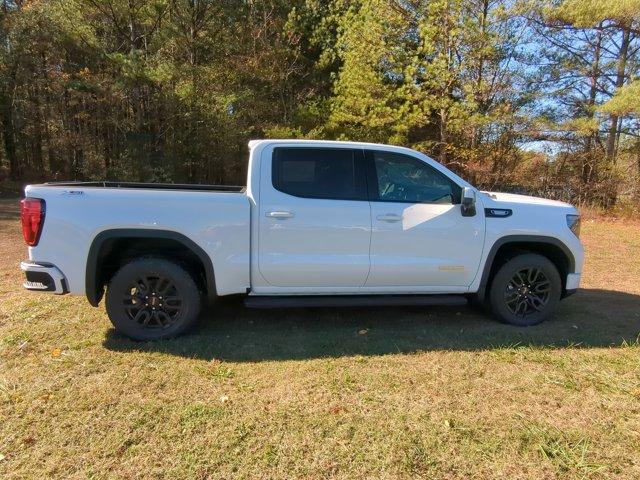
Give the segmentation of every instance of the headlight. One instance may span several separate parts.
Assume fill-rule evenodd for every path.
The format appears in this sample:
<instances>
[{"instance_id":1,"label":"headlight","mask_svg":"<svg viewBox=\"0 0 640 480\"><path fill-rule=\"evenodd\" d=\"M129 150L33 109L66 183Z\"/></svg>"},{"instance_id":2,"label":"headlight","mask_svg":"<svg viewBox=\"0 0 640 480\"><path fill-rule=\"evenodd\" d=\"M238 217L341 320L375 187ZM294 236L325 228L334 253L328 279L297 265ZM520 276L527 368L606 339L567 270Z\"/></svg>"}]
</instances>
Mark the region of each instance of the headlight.
<instances>
[{"instance_id":1,"label":"headlight","mask_svg":"<svg viewBox=\"0 0 640 480\"><path fill-rule=\"evenodd\" d=\"M578 237L579 237L580 231L580 215L572 214L567 214L566 216L566 220L568 228Z\"/></svg>"}]
</instances>

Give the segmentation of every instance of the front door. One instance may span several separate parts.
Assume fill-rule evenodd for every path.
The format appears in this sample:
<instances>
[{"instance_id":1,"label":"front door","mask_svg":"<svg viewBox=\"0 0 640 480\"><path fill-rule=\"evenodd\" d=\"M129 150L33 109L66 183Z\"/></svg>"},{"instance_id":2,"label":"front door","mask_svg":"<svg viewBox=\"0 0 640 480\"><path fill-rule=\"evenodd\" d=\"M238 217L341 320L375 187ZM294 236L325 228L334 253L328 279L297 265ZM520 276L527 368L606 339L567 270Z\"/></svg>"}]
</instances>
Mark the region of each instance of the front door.
<instances>
[{"instance_id":1,"label":"front door","mask_svg":"<svg viewBox=\"0 0 640 480\"><path fill-rule=\"evenodd\" d=\"M370 205L367 199L363 151L358 149L305 147L271 147L264 151L261 166L259 237L258 265L261 276L270 285L283 288L278 291L298 292L306 287L320 287L356 290L364 285L369 271L369 247L371 232L371 220Z\"/></svg>"},{"instance_id":2,"label":"front door","mask_svg":"<svg viewBox=\"0 0 640 480\"><path fill-rule=\"evenodd\" d=\"M484 216L481 210L473 217L463 217L460 208L461 187L435 168L417 157L396 153L380 151L366 151L368 166L368 179L372 213L371 268L366 287L398 287L415 286L417 291L464 291L472 282L478 270L484 241Z\"/></svg>"}]
</instances>

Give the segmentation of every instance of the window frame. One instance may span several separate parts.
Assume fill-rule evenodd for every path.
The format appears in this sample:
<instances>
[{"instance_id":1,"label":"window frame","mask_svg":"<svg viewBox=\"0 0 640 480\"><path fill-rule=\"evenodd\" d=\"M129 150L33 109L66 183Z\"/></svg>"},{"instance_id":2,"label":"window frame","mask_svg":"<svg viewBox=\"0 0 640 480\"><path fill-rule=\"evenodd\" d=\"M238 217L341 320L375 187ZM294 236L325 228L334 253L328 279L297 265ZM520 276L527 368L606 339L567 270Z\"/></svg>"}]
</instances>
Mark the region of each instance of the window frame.
<instances>
[{"instance_id":1,"label":"window frame","mask_svg":"<svg viewBox=\"0 0 640 480\"><path fill-rule=\"evenodd\" d=\"M299 198L304 198L322 200L357 201L369 201L369 194L368 193L365 155L362 149L350 148L315 146L278 146L273 149L271 157L271 184L274 189L284 194ZM356 198L350 197L328 196L304 195L285 191L280 184L281 163L282 159L277 159L280 151L290 151L312 150L335 151L347 151L352 153L354 162L354 178L356 189Z\"/></svg>"},{"instance_id":2,"label":"window frame","mask_svg":"<svg viewBox=\"0 0 640 480\"><path fill-rule=\"evenodd\" d=\"M393 203L418 204L435 205L450 205L438 202L397 200L383 199L379 197L379 188L378 177L375 163L374 154L388 154L400 156L405 158L416 164L429 169L451 184L452 190L454 194L451 205L461 205L461 200L463 187L448 176L433 166L417 157L404 153L388 150L366 149L364 153L366 162L368 196L370 202Z\"/></svg>"}]
</instances>

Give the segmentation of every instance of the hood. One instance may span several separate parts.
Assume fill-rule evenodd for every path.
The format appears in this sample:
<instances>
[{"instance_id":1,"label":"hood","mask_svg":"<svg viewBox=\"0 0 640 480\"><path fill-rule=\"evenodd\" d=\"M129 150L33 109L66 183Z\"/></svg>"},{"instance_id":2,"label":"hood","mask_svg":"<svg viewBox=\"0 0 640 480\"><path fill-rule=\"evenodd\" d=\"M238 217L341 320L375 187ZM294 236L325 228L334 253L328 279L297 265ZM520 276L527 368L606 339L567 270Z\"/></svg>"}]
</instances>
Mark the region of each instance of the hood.
<instances>
[{"instance_id":1,"label":"hood","mask_svg":"<svg viewBox=\"0 0 640 480\"><path fill-rule=\"evenodd\" d=\"M535 205L553 207L559 207L574 210L576 209L570 204L563 202L537 197L509 193L493 192L482 192L490 202L495 203L497 208L500 205L514 204L523 205Z\"/></svg>"}]
</instances>

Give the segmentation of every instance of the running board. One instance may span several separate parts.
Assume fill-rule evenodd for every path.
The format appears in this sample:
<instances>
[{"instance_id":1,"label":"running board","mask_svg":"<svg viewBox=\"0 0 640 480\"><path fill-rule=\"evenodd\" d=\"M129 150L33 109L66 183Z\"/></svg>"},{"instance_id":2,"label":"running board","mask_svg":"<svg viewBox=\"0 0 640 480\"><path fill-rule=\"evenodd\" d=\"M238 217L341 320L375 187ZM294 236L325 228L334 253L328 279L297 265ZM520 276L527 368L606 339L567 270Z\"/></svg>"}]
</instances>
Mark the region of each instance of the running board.
<instances>
[{"instance_id":1,"label":"running board","mask_svg":"<svg viewBox=\"0 0 640 480\"><path fill-rule=\"evenodd\" d=\"M317 307L366 307L389 306L459 306L467 304L467 299L462 295L445 295L436 294L432 295L343 295L323 296L319 295L313 296L246 296L244 302L245 306L249 308L294 308Z\"/></svg>"}]
</instances>

